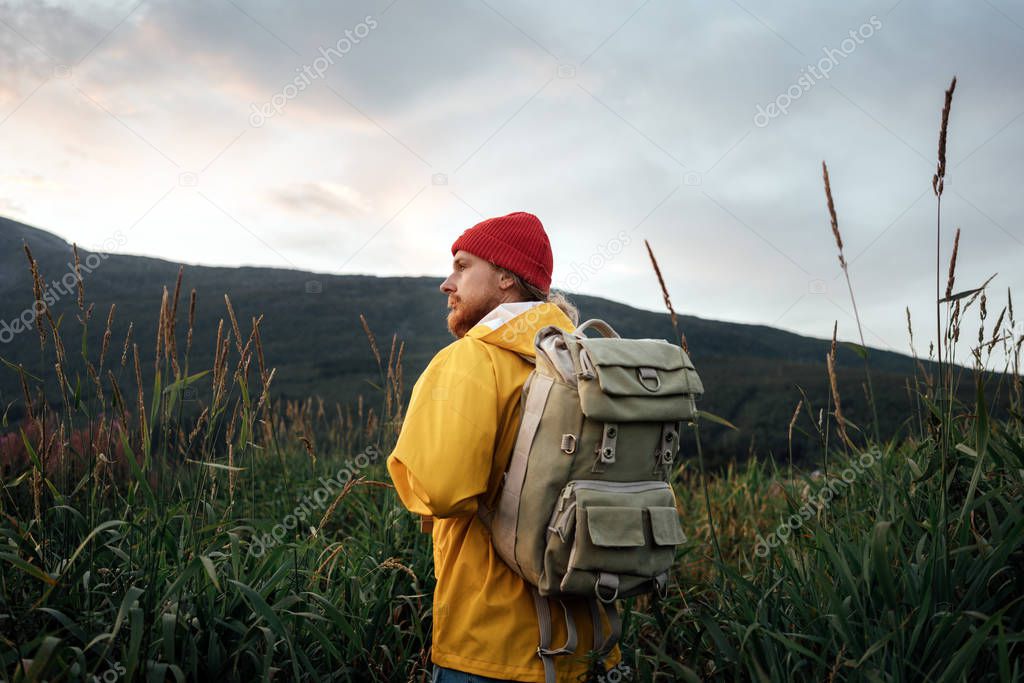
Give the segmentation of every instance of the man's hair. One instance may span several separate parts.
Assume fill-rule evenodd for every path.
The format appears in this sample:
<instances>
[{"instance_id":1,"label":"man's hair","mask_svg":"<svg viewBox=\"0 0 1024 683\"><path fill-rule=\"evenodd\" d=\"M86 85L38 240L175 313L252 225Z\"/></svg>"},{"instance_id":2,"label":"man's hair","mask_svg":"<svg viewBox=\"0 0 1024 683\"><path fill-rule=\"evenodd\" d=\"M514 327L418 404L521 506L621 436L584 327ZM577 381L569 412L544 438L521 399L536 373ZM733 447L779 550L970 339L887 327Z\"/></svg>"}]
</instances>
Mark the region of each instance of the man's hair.
<instances>
[{"instance_id":1,"label":"man's hair","mask_svg":"<svg viewBox=\"0 0 1024 683\"><path fill-rule=\"evenodd\" d=\"M552 303L561 309L572 322L574 326L579 324L579 313L577 307L561 292L551 289L547 293L526 281L518 274L493 263L489 262L494 269L511 277L520 296L522 301L539 301Z\"/></svg>"}]
</instances>

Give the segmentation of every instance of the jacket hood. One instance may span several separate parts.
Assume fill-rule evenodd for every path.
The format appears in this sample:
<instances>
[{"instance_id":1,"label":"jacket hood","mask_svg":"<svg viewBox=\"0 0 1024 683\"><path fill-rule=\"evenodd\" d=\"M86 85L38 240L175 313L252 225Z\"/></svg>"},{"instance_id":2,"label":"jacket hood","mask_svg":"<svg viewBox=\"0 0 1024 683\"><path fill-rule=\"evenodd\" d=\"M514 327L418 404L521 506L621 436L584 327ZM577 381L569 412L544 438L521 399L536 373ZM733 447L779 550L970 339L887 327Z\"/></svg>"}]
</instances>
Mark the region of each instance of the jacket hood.
<instances>
[{"instance_id":1,"label":"jacket hood","mask_svg":"<svg viewBox=\"0 0 1024 683\"><path fill-rule=\"evenodd\" d=\"M545 302L528 309L512 317L499 326L493 329L483 324L477 324L467 332L466 336L476 338L486 343L530 356L535 357L534 339L537 331L546 326L553 325L571 333L576 327L568 316L556 304Z\"/></svg>"}]
</instances>

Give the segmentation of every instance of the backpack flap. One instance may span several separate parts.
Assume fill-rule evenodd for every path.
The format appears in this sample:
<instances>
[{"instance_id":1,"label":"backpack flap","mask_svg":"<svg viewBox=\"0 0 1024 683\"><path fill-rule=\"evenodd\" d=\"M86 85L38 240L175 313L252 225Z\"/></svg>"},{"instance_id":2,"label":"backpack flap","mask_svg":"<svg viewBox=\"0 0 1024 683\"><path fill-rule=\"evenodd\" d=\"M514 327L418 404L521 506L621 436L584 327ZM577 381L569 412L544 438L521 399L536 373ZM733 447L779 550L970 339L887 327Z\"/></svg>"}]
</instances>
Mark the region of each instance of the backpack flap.
<instances>
[{"instance_id":1,"label":"backpack flap","mask_svg":"<svg viewBox=\"0 0 1024 683\"><path fill-rule=\"evenodd\" d=\"M580 368L578 387L581 410L589 419L607 422L660 421L664 422L690 420L696 415L695 399L704 393L703 385L688 355L681 347L659 339L583 338L576 341Z\"/></svg>"}]
</instances>

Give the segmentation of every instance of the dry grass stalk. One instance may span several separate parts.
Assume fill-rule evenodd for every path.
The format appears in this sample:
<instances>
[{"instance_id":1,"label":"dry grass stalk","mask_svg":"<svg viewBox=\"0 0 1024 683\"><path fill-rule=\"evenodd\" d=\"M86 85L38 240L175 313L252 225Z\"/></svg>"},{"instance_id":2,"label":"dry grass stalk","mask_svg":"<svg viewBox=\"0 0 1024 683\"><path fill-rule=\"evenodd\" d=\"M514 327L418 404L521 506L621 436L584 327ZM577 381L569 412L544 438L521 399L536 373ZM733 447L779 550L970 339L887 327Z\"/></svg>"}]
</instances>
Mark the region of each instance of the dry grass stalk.
<instances>
[{"instance_id":1,"label":"dry grass stalk","mask_svg":"<svg viewBox=\"0 0 1024 683\"><path fill-rule=\"evenodd\" d=\"M1009 314L1009 325L1011 329L1015 329L1015 323L1011 292L1009 286L1007 289L1008 304Z\"/></svg>"},{"instance_id":2,"label":"dry grass stalk","mask_svg":"<svg viewBox=\"0 0 1024 683\"><path fill-rule=\"evenodd\" d=\"M235 336L235 341L237 349L240 355L244 354L241 344L241 338L240 329L229 297L225 292L224 297L229 316Z\"/></svg>"},{"instance_id":3,"label":"dry grass stalk","mask_svg":"<svg viewBox=\"0 0 1024 683\"><path fill-rule=\"evenodd\" d=\"M217 372L220 367L222 362L221 355L223 328L223 319L221 318L218 323L215 341L215 357L213 366L214 376L217 377Z\"/></svg>"},{"instance_id":4,"label":"dry grass stalk","mask_svg":"<svg viewBox=\"0 0 1024 683\"><path fill-rule=\"evenodd\" d=\"M197 420L192 432L189 434L188 439L190 445L198 435L199 432L209 415L209 407L204 407Z\"/></svg>"},{"instance_id":5,"label":"dry grass stalk","mask_svg":"<svg viewBox=\"0 0 1024 683\"><path fill-rule=\"evenodd\" d=\"M363 482L366 479L363 477L351 478L346 482L342 489L331 504L327 509L316 528L318 533L322 530L327 522L333 514L338 504L344 497L348 495L349 491L357 485Z\"/></svg>"},{"instance_id":6,"label":"dry grass stalk","mask_svg":"<svg viewBox=\"0 0 1024 683\"><path fill-rule=\"evenodd\" d=\"M33 308L36 314L34 317L40 337L40 347L44 350L46 341L40 314L40 308L49 323L55 346L55 351L58 362L65 363L65 353L63 344L57 329L57 325L53 318L49 307L44 298L43 279L39 270L38 265L31 253L30 249L27 244L23 242L23 247L29 260L33 283L33 290L35 297Z\"/></svg>"},{"instance_id":7,"label":"dry grass stalk","mask_svg":"<svg viewBox=\"0 0 1024 683\"><path fill-rule=\"evenodd\" d=\"M45 349L46 338L37 306L41 305L46 306L43 296L42 280L38 270L38 266L27 243L23 241L23 248L26 254L29 264L33 285L33 292L34 300L33 307L35 311L34 321L37 328L40 340L40 348Z\"/></svg>"},{"instance_id":8,"label":"dry grass stalk","mask_svg":"<svg viewBox=\"0 0 1024 683\"><path fill-rule=\"evenodd\" d=\"M956 84L956 77L954 76L948 89L946 90L944 104L941 116L941 121L938 146L938 160L936 172L933 177L933 191L937 197L941 196L943 189L943 185L946 163L946 151L948 120L951 108L951 103Z\"/></svg>"},{"instance_id":9,"label":"dry grass stalk","mask_svg":"<svg viewBox=\"0 0 1024 683\"><path fill-rule=\"evenodd\" d=\"M999 315L996 321L993 331L991 339L989 343L989 351L991 348L996 342L1005 315L1008 309L1004 306Z\"/></svg>"},{"instance_id":10,"label":"dry grass stalk","mask_svg":"<svg viewBox=\"0 0 1024 683\"><path fill-rule=\"evenodd\" d=\"M105 356L109 348L109 345L112 334L111 328L116 308L116 304L111 304L106 323L105 330L102 341L99 362L99 371L102 372Z\"/></svg>"},{"instance_id":11,"label":"dry grass stalk","mask_svg":"<svg viewBox=\"0 0 1024 683\"><path fill-rule=\"evenodd\" d=\"M63 371L61 362L57 362L55 365L56 375L61 388L62 394L64 394L68 391L71 390L70 385Z\"/></svg>"},{"instance_id":12,"label":"dry grass stalk","mask_svg":"<svg viewBox=\"0 0 1024 683\"><path fill-rule=\"evenodd\" d=\"M25 371L23 365L19 363L18 368L18 374L25 401L26 411L30 422L35 421L34 406L25 377Z\"/></svg>"},{"instance_id":13,"label":"dry grass stalk","mask_svg":"<svg viewBox=\"0 0 1024 683\"><path fill-rule=\"evenodd\" d=\"M385 388L385 415L390 416L393 412L393 386L394 364L397 340L397 332L392 336L392 342L389 354L389 358L387 366Z\"/></svg>"},{"instance_id":14,"label":"dry grass stalk","mask_svg":"<svg viewBox=\"0 0 1024 683\"><path fill-rule=\"evenodd\" d=\"M269 397L269 390L277 368L273 368L269 373L263 386L263 390L258 401L253 416L258 415L260 410Z\"/></svg>"},{"instance_id":15,"label":"dry grass stalk","mask_svg":"<svg viewBox=\"0 0 1024 683\"><path fill-rule=\"evenodd\" d=\"M319 533L332 516L337 506L340 502L354 487L359 485L372 486L387 488L393 488L392 484L371 480L367 480L362 476L348 480L326 511L316 529L315 533Z\"/></svg>"},{"instance_id":16,"label":"dry grass stalk","mask_svg":"<svg viewBox=\"0 0 1024 683\"><path fill-rule=\"evenodd\" d=\"M404 349L404 340L399 345L398 355L396 361L396 369L393 375L393 389L396 400L396 405L393 416L397 420L401 419L403 411L403 407L401 403L402 389L403 384L402 375L402 366L401 362Z\"/></svg>"},{"instance_id":17,"label":"dry grass stalk","mask_svg":"<svg viewBox=\"0 0 1024 683\"><path fill-rule=\"evenodd\" d=\"M137 389L137 404L139 431L144 437L148 434L148 429L146 425L146 418L141 370L139 359L138 345L133 343L133 350L134 366Z\"/></svg>"},{"instance_id":18,"label":"dry grass stalk","mask_svg":"<svg viewBox=\"0 0 1024 683\"><path fill-rule=\"evenodd\" d=\"M157 328L154 369L154 376L159 375L160 371L160 359L163 346L163 341L166 331L166 319L168 315L168 292L166 287L164 287L160 306Z\"/></svg>"},{"instance_id":19,"label":"dry grass stalk","mask_svg":"<svg viewBox=\"0 0 1024 683\"><path fill-rule=\"evenodd\" d=\"M329 583L330 577L330 573L325 577L322 576L324 568L332 564L335 559L345 548L344 544L338 543L328 556L317 568L314 572L310 580L310 585L317 585L322 578L326 578ZM312 536L316 536L315 532Z\"/></svg>"},{"instance_id":20,"label":"dry grass stalk","mask_svg":"<svg viewBox=\"0 0 1024 683\"><path fill-rule=\"evenodd\" d=\"M317 458L314 451L313 445L308 437L304 435L299 435L299 439L310 456L313 468L315 469Z\"/></svg>"},{"instance_id":21,"label":"dry grass stalk","mask_svg":"<svg viewBox=\"0 0 1024 683\"><path fill-rule=\"evenodd\" d=\"M42 475L39 469L33 464L32 477L32 486L33 506L35 518L36 525L41 525L41 504L42 482Z\"/></svg>"},{"instance_id":22,"label":"dry grass stalk","mask_svg":"<svg viewBox=\"0 0 1024 683\"><path fill-rule=\"evenodd\" d=\"M955 303L951 321L951 339L954 344L958 341L960 332L961 322L961 312L960 300L957 300Z\"/></svg>"},{"instance_id":23,"label":"dry grass stalk","mask_svg":"<svg viewBox=\"0 0 1024 683\"><path fill-rule=\"evenodd\" d=\"M231 332L224 334L223 329L223 319L220 319L218 326L217 337L217 342L213 372L213 400L212 405L214 409L219 406L220 400L223 396L226 388L227 360L229 352Z\"/></svg>"},{"instance_id":24,"label":"dry grass stalk","mask_svg":"<svg viewBox=\"0 0 1024 683\"><path fill-rule=\"evenodd\" d=\"M402 570L406 573L418 584L419 580L418 578L412 569L398 561L398 557L389 557L379 564L378 568L390 568Z\"/></svg>"},{"instance_id":25,"label":"dry grass stalk","mask_svg":"<svg viewBox=\"0 0 1024 683\"><path fill-rule=\"evenodd\" d=\"M229 507L234 505L234 491L238 472L234 469L233 444L229 443L228 446L228 467L229 465L228 475Z\"/></svg>"},{"instance_id":26,"label":"dry grass stalk","mask_svg":"<svg viewBox=\"0 0 1024 683\"><path fill-rule=\"evenodd\" d=\"M852 445L845 429L845 421L843 417L834 364L834 358L832 354L826 354L827 370L829 375L831 391L835 405L834 413L837 419L837 425L839 433L845 444Z\"/></svg>"},{"instance_id":27,"label":"dry grass stalk","mask_svg":"<svg viewBox=\"0 0 1024 683\"><path fill-rule=\"evenodd\" d=\"M230 445L233 441L239 422L240 402L236 400L233 410L232 415L225 425L225 445Z\"/></svg>"},{"instance_id":28,"label":"dry grass stalk","mask_svg":"<svg viewBox=\"0 0 1024 683\"><path fill-rule=\"evenodd\" d=\"M194 288L191 290L190 299L187 336L186 339L186 364L190 351L192 342L195 316L197 301L197 293Z\"/></svg>"},{"instance_id":29,"label":"dry grass stalk","mask_svg":"<svg viewBox=\"0 0 1024 683\"><path fill-rule=\"evenodd\" d=\"M836 343L837 321L835 321L830 350L826 357L827 370L829 376L831 392L835 406L834 411L837 421L837 425L840 436L845 444L851 447L854 446L847 434L845 427L845 420L842 414L841 403L834 363L836 354Z\"/></svg>"},{"instance_id":30,"label":"dry grass stalk","mask_svg":"<svg viewBox=\"0 0 1024 683\"><path fill-rule=\"evenodd\" d=\"M73 243L74 265L74 271L76 278L77 301L77 305L80 310L82 310L84 305L84 286L83 279L81 275L79 253L77 247L77 243Z\"/></svg>"},{"instance_id":31,"label":"dry grass stalk","mask_svg":"<svg viewBox=\"0 0 1024 683\"><path fill-rule=\"evenodd\" d=\"M64 345L56 324L53 320L48 307L47 307L46 313L50 326L51 335L54 341L55 353L58 361L62 363L66 364L66 357Z\"/></svg>"},{"instance_id":32,"label":"dry grass stalk","mask_svg":"<svg viewBox=\"0 0 1024 683\"><path fill-rule=\"evenodd\" d=\"M108 380L111 388L113 405L119 407L122 426L127 427L129 419L125 402L120 390L118 382L111 370L108 369Z\"/></svg>"},{"instance_id":33,"label":"dry grass stalk","mask_svg":"<svg viewBox=\"0 0 1024 683\"><path fill-rule=\"evenodd\" d=\"M797 420L800 409L803 404L803 399L800 399L793 413L787 429L790 454L792 451L792 434L794 426Z\"/></svg>"},{"instance_id":34,"label":"dry grass stalk","mask_svg":"<svg viewBox=\"0 0 1024 683\"><path fill-rule=\"evenodd\" d=\"M979 346L982 344L984 336L984 325L987 315L987 297L985 292L982 292L980 302L980 325L978 335L978 342Z\"/></svg>"},{"instance_id":35,"label":"dry grass stalk","mask_svg":"<svg viewBox=\"0 0 1024 683\"><path fill-rule=\"evenodd\" d=\"M868 348L864 338L863 331L849 273L848 266L844 256L843 245L833 198L827 165L823 159L822 164L823 181L832 232L838 249L838 259L845 277L857 326L860 344L863 354L865 376L867 381L866 396L871 412L875 440L880 442L879 423L868 359Z\"/></svg>"},{"instance_id":36,"label":"dry grass stalk","mask_svg":"<svg viewBox=\"0 0 1024 683\"><path fill-rule=\"evenodd\" d=\"M910 341L910 345L912 353L918 368L929 383L930 387L930 379L926 370L918 357L914 343L911 319L911 314L908 307L905 307L908 333Z\"/></svg>"},{"instance_id":37,"label":"dry grass stalk","mask_svg":"<svg viewBox=\"0 0 1024 683\"><path fill-rule=\"evenodd\" d=\"M127 357L129 346L131 342L133 330L133 321L130 321L126 334L120 363L121 367L125 367L127 362Z\"/></svg>"},{"instance_id":38,"label":"dry grass stalk","mask_svg":"<svg viewBox=\"0 0 1024 683\"><path fill-rule=\"evenodd\" d=\"M268 377L266 369L263 348L259 328L259 323L262 317L262 314L259 319L253 318L253 333L257 354L258 365L260 373L261 381L265 390L268 383Z\"/></svg>"},{"instance_id":39,"label":"dry grass stalk","mask_svg":"<svg viewBox=\"0 0 1024 683\"><path fill-rule=\"evenodd\" d=\"M375 413L374 409L370 408L368 411L364 436L369 437L375 433L378 427L379 419Z\"/></svg>"},{"instance_id":40,"label":"dry grass stalk","mask_svg":"<svg viewBox=\"0 0 1024 683\"><path fill-rule=\"evenodd\" d=\"M370 329L365 317L362 313L359 316L361 324L367 336L373 353L379 368L382 368L382 362L380 353L376 341L375 337Z\"/></svg>"},{"instance_id":41,"label":"dry grass stalk","mask_svg":"<svg viewBox=\"0 0 1024 683\"><path fill-rule=\"evenodd\" d=\"M239 361L236 370L236 376L240 378L248 378L248 369L252 359L252 355L251 348L254 342L257 327L263 316L263 313L257 318L252 319L253 328L246 342L245 346L241 348Z\"/></svg>"},{"instance_id":42,"label":"dry grass stalk","mask_svg":"<svg viewBox=\"0 0 1024 683\"><path fill-rule=\"evenodd\" d=\"M960 228L958 227L955 234L953 249L949 265L946 291L944 296L948 298L952 295L955 278L955 270L958 252L958 248L960 235Z\"/></svg>"},{"instance_id":43,"label":"dry grass stalk","mask_svg":"<svg viewBox=\"0 0 1024 683\"><path fill-rule=\"evenodd\" d=\"M97 455L96 462L92 474L94 487L97 489L101 489L102 472L105 468L109 471L111 462L107 457L105 453L102 452Z\"/></svg>"},{"instance_id":44,"label":"dry grass stalk","mask_svg":"<svg viewBox=\"0 0 1024 683\"><path fill-rule=\"evenodd\" d=\"M181 285L183 274L183 266L179 266L179 270L176 283L169 316L166 322L167 326L166 340L167 346L165 354L169 354L172 368L175 379L180 379L181 375L180 368L177 361L176 332L177 311L179 302Z\"/></svg>"},{"instance_id":45,"label":"dry grass stalk","mask_svg":"<svg viewBox=\"0 0 1024 683\"><path fill-rule=\"evenodd\" d=\"M837 245L839 261L844 272L847 268L843 252L843 245L838 225L837 217L831 190L829 176L827 166L823 159L822 166L823 178L827 202L827 206L830 217L832 231Z\"/></svg>"},{"instance_id":46,"label":"dry grass stalk","mask_svg":"<svg viewBox=\"0 0 1024 683\"><path fill-rule=\"evenodd\" d=\"M680 339L680 344L684 351L688 355L690 354L686 338L679 328L677 320L677 316L672 305L666 285L659 266L652 249L647 240L645 238L644 243L653 266L657 278L662 291L665 303L669 311L672 324L677 337Z\"/></svg>"}]
</instances>

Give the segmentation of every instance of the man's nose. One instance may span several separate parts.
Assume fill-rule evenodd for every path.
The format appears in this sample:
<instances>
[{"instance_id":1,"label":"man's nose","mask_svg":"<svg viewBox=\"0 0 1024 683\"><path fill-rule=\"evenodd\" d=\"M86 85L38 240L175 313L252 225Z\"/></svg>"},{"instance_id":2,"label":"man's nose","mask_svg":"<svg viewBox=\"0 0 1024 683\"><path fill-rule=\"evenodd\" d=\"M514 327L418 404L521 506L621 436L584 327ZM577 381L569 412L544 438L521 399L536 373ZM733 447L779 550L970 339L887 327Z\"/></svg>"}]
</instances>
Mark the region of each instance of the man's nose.
<instances>
[{"instance_id":1,"label":"man's nose","mask_svg":"<svg viewBox=\"0 0 1024 683\"><path fill-rule=\"evenodd\" d=\"M441 283L440 288L441 292L447 294L454 291L454 287L449 284L450 278L447 278Z\"/></svg>"}]
</instances>

